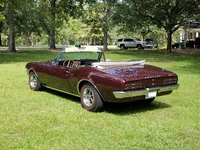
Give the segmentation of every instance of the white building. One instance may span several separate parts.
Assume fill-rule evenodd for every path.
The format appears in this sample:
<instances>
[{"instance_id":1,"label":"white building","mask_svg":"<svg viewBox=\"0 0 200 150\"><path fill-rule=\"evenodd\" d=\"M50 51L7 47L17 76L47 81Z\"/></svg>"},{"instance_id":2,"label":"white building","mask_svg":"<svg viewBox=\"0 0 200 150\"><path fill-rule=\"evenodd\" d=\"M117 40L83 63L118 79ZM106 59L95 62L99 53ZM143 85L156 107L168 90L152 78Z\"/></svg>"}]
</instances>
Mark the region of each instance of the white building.
<instances>
[{"instance_id":1,"label":"white building","mask_svg":"<svg viewBox=\"0 0 200 150\"><path fill-rule=\"evenodd\" d=\"M191 20L188 25L188 26L180 28L179 31L180 29L180 41L185 40L189 41L193 41L198 37L200 37L200 20Z\"/></svg>"}]
</instances>

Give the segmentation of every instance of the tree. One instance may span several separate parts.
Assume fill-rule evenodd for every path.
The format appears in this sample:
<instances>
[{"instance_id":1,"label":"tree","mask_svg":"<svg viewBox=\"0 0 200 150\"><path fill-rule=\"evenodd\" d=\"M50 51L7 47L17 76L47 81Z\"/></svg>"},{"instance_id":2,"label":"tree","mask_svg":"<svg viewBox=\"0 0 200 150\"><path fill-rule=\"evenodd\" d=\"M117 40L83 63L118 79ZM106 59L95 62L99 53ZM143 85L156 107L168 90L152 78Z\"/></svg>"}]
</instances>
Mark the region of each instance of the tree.
<instances>
[{"instance_id":1,"label":"tree","mask_svg":"<svg viewBox=\"0 0 200 150\"><path fill-rule=\"evenodd\" d=\"M15 11L14 4L12 3L8 3L8 12L7 16L9 27L9 47L8 51L12 52L16 52L15 45L15 32L14 28L15 24Z\"/></svg>"},{"instance_id":2,"label":"tree","mask_svg":"<svg viewBox=\"0 0 200 150\"><path fill-rule=\"evenodd\" d=\"M0 20L0 46L2 46L2 40L1 36L3 25L3 21Z\"/></svg>"},{"instance_id":3,"label":"tree","mask_svg":"<svg viewBox=\"0 0 200 150\"><path fill-rule=\"evenodd\" d=\"M3 12L3 8L0 3L0 46L2 46L1 34L3 29L3 21L5 20L5 16L1 14Z\"/></svg>"},{"instance_id":4,"label":"tree","mask_svg":"<svg viewBox=\"0 0 200 150\"><path fill-rule=\"evenodd\" d=\"M64 19L66 22L70 15L71 16L75 17L79 17L81 13L83 4L84 1L88 1L90 0L79 0L77 1L71 0L66 1L64 0L13 0L1 0L0 5L4 7L5 9L4 14L6 21L7 24L8 22L9 34L9 51L12 52L16 52L15 45L15 39L16 31L21 32L20 34L25 32L28 36L30 36L32 32L37 32L38 34L40 33L39 28L40 26L49 35L50 39L50 47L51 49L55 49L55 40L56 42L55 36L56 28L60 26L62 23ZM26 15L23 14L26 13Z\"/></svg>"},{"instance_id":5,"label":"tree","mask_svg":"<svg viewBox=\"0 0 200 150\"><path fill-rule=\"evenodd\" d=\"M29 9L29 12L32 7L26 7L29 5L35 3L35 1L29 0L2 0L1 5L4 9L4 11L3 13L5 17L5 21L8 25L9 33L9 46L8 51L12 52L16 52L15 43L15 38L16 32L15 30L16 24L22 25L17 21L20 20L20 15L23 9L24 8ZM27 18L29 17L31 17L26 14L22 20ZM26 24L28 24L27 21Z\"/></svg>"},{"instance_id":6,"label":"tree","mask_svg":"<svg viewBox=\"0 0 200 150\"><path fill-rule=\"evenodd\" d=\"M41 0L40 2L39 0L39 5L41 12L43 12L44 19L40 21L43 22L44 26L42 26L45 31L47 31L47 33L50 37L50 49L56 49L56 45L55 47L56 41L56 28L62 27L61 26L63 22L67 23L67 22L70 17L74 17L75 18L80 17L81 14L83 9L83 3L86 2L90 2L91 4L91 1L87 0L75 0L77 1L71 0L67 0L69 1L63 0Z\"/></svg>"},{"instance_id":7,"label":"tree","mask_svg":"<svg viewBox=\"0 0 200 150\"><path fill-rule=\"evenodd\" d=\"M41 13L40 13L36 2L33 1L26 4L27 5L22 5L20 10L16 15L16 20L17 20L15 24L15 28L16 36L21 36L21 44L23 44L23 37L27 38L26 39L27 45L29 45L29 47L32 43L32 37L31 37L34 33L34 35L38 35L40 36L42 31L41 30L41 26L40 21Z\"/></svg>"},{"instance_id":8,"label":"tree","mask_svg":"<svg viewBox=\"0 0 200 150\"><path fill-rule=\"evenodd\" d=\"M0 21L0 46L2 46L2 37L1 39L2 28L3 24L1 20Z\"/></svg>"},{"instance_id":9,"label":"tree","mask_svg":"<svg viewBox=\"0 0 200 150\"><path fill-rule=\"evenodd\" d=\"M99 38L103 37L102 30L102 25L99 20L99 13L94 9L95 5L94 5L90 7L87 7L84 11L83 16L82 14L81 21L86 25L83 25L83 30L84 30L87 41L88 45L89 44L89 40L90 38L94 38L94 45L95 43L95 38Z\"/></svg>"},{"instance_id":10,"label":"tree","mask_svg":"<svg viewBox=\"0 0 200 150\"><path fill-rule=\"evenodd\" d=\"M126 8L129 13L124 14L124 13L120 15L125 15L130 20L132 19L136 21L142 22L146 22L150 24L155 25L160 28L164 28L167 34L167 50L171 52L171 46L172 34L181 26L182 26L190 19L196 14L199 13L198 3L197 2L199 1L193 0L169 0L165 1L161 0L145 0L147 1L135 0L134 2L131 0L123 0L123 4L121 4L118 8L118 10L124 8ZM134 25L134 22L129 22L129 24ZM125 24L127 25L127 21Z\"/></svg>"},{"instance_id":11,"label":"tree","mask_svg":"<svg viewBox=\"0 0 200 150\"><path fill-rule=\"evenodd\" d=\"M96 3L92 5L90 9L93 9L93 12L97 13L96 14L96 16L101 25L102 30L103 28L104 40L104 45L103 50L106 51L108 50L107 45L108 33L110 26L111 19L112 15L113 9L117 3L117 1L115 0L103 0L102 3Z\"/></svg>"},{"instance_id":12,"label":"tree","mask_svg":"<svg viewBox=\"0 0 200 150\"><path fill-rule=\"evenodd\" d=\"M116 25L116 23L119 27L118 32L123 33L133 32L141 35L144 41L146 35L151 32L154 32L152 31L155 27L156 26L151 25L148 20L146 20L138 19L141 17L135 13L135 14L132 13L133 9L126 6L128 5L122 4L118 4L118 5L115 10L112 17L112 24ZM128 17L127 15L128 13Z\"/></svg>"},{"instance_id":13,"label":"tree","mask_svg":"<svg viewBox=\"0 0 200 150\"><path fill-rule=\"evenodd\" d=\"M21 2L17 0L16 1L12 0L2 0L1 5L4 9L4 15L6 20L8 24L9 30L9 46L8 51L12 52L16 52L15 45L15 32L14 28L15 24L15 17L16 11L14 11L18 8L19 8L20 5L17 5Z\"/></svg>"},{"instance_id":14,"label":"tree","mask_svg":"<svg viewBox=\"0 0 200 150\"><path fill-rule=\"evenodd\" d=\"M83 28L83 23L79 20L81 19L76 19L70 18L67 23L65 21L62 26L56 29L57 34L56 35L57 42L59 41L61 43L65 45L65 44L69 45L67 44L79 44L75 42L80 38L80 34L82 36L84 34L83 31L82 26Z\"/></svg>"}]
</instances>

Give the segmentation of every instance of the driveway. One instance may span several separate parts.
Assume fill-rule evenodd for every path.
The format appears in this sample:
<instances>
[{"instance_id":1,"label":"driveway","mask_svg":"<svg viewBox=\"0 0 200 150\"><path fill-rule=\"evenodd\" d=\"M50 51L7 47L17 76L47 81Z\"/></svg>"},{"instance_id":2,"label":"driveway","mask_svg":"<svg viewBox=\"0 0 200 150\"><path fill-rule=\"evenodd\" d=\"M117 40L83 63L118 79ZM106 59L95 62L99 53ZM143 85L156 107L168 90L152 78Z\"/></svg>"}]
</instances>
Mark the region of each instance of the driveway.
<instances>
[{"instance_id":1,"label":"driveway","mask_svg":"<svg viewBox=\"0 0 200 150\"><path fill-rule=\"evenodd\" d=\"M40 46L28 46L26 47L16 47L17 50L24 49L47 49L50 47ZM56 48L60 49L64 49L69 46L65 45L62 45L64 46L56 46ZM103 46L89 46L85 45L82 47L94 47L103 48ZM9 48L7 47L0 47L0 50L6 50ZM110 46L109 44L108 48L115 48L118 46L112 45ZM68 47L72 47L74 46L70 46Z\"/></svg>"}]
</instances>

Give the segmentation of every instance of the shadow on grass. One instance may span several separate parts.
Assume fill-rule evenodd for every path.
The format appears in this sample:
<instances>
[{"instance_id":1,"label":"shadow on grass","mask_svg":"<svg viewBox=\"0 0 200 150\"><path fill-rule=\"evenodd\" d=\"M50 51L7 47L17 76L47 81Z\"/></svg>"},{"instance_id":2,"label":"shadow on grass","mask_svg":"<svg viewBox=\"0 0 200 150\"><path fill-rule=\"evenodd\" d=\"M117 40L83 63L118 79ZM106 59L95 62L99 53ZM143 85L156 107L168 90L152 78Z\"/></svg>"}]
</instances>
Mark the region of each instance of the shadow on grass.
<instances>
[{"instance_id":1,"label":"shadow on grass","mask_svg":"<svg viewBox=\"0 0 200 150\"><path fill-rule=\"evenodd\" d=\"M80 103L80 98L72 95L61 92L54 90L46 88L44 88L43 91L53 95L55 95L68 100L78 103Z\"/></svg>"},{"instance_id":2,"label":"shadow on grass","mask_svg":"<svg viewBox=\"0 0 200 150\"><path fill-rule=\"evenodd\" d=\"M122 50L118 49L109 49L109 52L116 53L121 54L119 53L133 54L163 54L164 55L165 54L165 50L163 50L157 49L159 50L155 49L147 49L143 50L133 49Z\"/></svg>"},{"instance_id":3,"label":"shadow on grass","mask_svg":"<svg viewBox=\"0 0 200 150\"><path fill-rule=\"evenodd\" d=\"M155 101L151 102L153 103L148 104L143 103L143 101L133 101L135 102L121 103L106 103L105 105L105 109L104 107L105 112L121 115L127 115L135 113L139 113L143 112L150 111L158 109L162 109L172 107L171 105L161 102L157 101Z\"/></svg>"},{"instance_id":4,"label":"shadow on grass","mask_svg":"<svg viewBox=\"0 0 200 150\"><path fill-rule=\"evenodd\" d=\"M165 103L157 101L155 101L150 104L145 104L141 101L134 101L136 102L120 103L105 103L104 108L104 112L116 114L121 115L127 115L135 113L137 113L154 110L159 109L161 109L170 107L172 106ZM68 94L53 90L46 88L43 89L44 92L48 92L50 94L58 96L64 99L66 99L80 104L80 98L75 96L73 96Z\"/></svg>"},{"instance_id":5,"label":"shadow on grass","mask_svg":"<svg viewBox=\"0 0 200 150\"><path fill-rule=\"evenodd\" d=\"M108 53L114 54L118 54L123 56L127 56L128 58L132 56L134 57L136 55L140 57L141 55L141 58L149 61L153 60L154 61L182 61L189 58L193 59L198 58L200 57L200 55L195 54L191 55L183 54L169 53L168 52L166 56L165 54L165 50L114 50L110 49ZM191 58L192 57L194 58Z\"/></svg>"},{"instance_id":6,"label":"shadow on grass","mask_svg":"<svg viewBox=\"0 0 200 150\"><path fill-rule=\"evenodd\" d=\"M0 54L0 64L4 64L15 63L24 62L41 61L48 61L50 59L56 58L54 57L60 52L53 52L49 50L45 49L31 50L31 49L29 50L20 50L16 52L18 53L11 53L6 51L2 51L1 49Z\"/></svg>"}]
</instances>

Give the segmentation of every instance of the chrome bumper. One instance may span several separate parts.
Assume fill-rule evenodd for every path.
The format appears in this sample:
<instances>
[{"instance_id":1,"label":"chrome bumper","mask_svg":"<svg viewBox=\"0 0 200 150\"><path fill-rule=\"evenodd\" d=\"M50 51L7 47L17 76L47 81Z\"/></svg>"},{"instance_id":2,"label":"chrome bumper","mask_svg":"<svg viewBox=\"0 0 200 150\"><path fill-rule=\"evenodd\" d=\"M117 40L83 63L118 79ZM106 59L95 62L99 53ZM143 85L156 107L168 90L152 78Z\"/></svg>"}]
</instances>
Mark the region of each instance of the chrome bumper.
<instances>
[{"instance_id":1,"label":"chrome bumper","mask_svg":"<svg viewBox=\"0 0 200 150\"><path fill-rule=\"evenodd\" d=\"M114 91L113 93L115 97L115 98L119 98L119 99L131 97L140 96L144 96L148 94L149 92L153 91L157 91L157 93L165 92L170 91L172 91L178 89L179 85L180 84L176 84L174 85L165 86L161 86L150 88L142 89L142 90L126 91Z\"/></svg>"}]
</instances>

